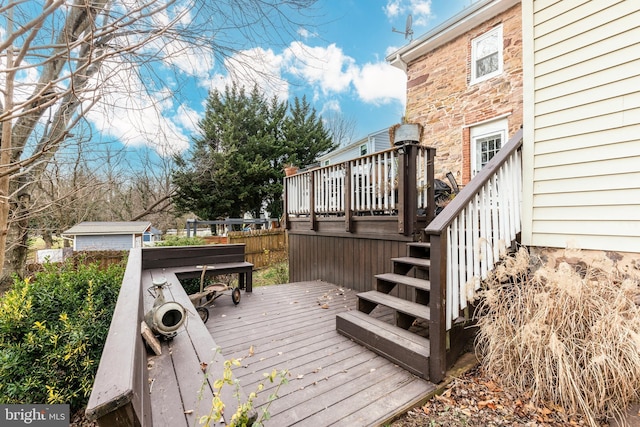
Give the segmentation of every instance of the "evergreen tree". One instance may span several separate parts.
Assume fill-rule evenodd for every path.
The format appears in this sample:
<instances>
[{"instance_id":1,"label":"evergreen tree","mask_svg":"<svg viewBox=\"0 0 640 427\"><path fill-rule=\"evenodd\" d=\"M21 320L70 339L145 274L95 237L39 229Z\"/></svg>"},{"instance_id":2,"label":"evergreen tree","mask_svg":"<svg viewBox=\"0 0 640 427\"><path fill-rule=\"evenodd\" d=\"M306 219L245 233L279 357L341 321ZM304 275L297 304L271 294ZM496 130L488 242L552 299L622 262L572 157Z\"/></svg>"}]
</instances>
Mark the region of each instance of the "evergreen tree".
<instances>
[{"instance_id":1,"label":"evergreen tree","mask_svg":"<svg viewBox=\"0 0 640 427\"><path fill-rule=\"evenodd\" d=\"M332 150L335 146L328 131L324 126L322 120L308 102L305 95L301 100L296 97L290 110L290 114L285 121L284 129L284 133L289 161L301 167L307 166L312 164L316 161L318 157Z\"/></svg>"},{"instance_id":2,"label":"evergreen tree","mask_svg":"<svg viewBox=\"0 0 640 427\"><path fill-rule=\"evenodd\" d=\"M235 85L225 87L224 94L216 90L211 92L207 100L205 116L199 123L200 135L193 139L193 146L186 157L176 159L177 168L173 171L173 181L176 187L175 205L180 211L193 213L204 219L212 219L228 217L241 217L246 211L256 216L265 208L273 218L282 215L282 192L283 164L292 163L302 166L315 162L318 156L334 147L320 118L306 100L295 99L291 113L287 115L288 105L274 98L268 101L255 86L250 94Z\"/></svg>"}]
</instances>

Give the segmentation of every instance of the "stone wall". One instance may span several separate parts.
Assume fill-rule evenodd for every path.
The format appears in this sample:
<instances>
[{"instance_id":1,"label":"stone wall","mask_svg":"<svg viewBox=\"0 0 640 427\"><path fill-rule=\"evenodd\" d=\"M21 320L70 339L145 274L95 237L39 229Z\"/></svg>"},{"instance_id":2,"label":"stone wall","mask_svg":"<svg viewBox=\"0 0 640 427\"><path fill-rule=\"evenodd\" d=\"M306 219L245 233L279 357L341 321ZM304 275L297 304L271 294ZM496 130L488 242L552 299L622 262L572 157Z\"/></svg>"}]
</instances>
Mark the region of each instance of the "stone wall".
<instances>
[{"instance_id":1,"label":"stone wall","mask_svg":"<svg viewBox=\"0 0 640 427\"><path fill-rule=\"evenodd\" d=\"M421 124L425 127L421 144L436 147L436 178L443 179L447 171L452 171L458 183L466 184L470 179L470 165L469 126L508 114L509 136L516 132L522 124L522 39L521 6L518 4L411 63L407 66L407 121ZM503 74L470 86L471 40L501 23L503 27Z\"/></svg>"}]
</instances>

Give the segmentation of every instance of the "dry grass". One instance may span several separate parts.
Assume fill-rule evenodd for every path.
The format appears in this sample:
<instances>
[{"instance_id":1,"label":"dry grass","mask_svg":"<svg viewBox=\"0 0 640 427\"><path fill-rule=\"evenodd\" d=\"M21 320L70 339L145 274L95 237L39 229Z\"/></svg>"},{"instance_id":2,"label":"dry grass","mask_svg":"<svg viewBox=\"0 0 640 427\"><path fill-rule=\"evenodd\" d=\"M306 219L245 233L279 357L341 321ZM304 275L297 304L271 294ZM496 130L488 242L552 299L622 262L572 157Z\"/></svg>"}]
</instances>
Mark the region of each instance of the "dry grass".
<instances>
[{"instance_id":1,"label":"dry grass","mask_svg":"<svg viewBox=\"0 0 640 427\"><path fill-rule=\"evenodd\" d=\"M516 255L507 259L489 279L479 306L479 330L476 343L478 353L488 372L493 373L503 385L523 394L530 394L534 401L558 404L569 414L582 414L592 426L598 425L598 421L608 417L620 418L628 403L640 397L640 308L634 301L640 293L638 280L579 264L573 265L563 262L556 268L545 267L540 260L530 258L526 249L521 249Z\"/></svg>"}]
</instances>

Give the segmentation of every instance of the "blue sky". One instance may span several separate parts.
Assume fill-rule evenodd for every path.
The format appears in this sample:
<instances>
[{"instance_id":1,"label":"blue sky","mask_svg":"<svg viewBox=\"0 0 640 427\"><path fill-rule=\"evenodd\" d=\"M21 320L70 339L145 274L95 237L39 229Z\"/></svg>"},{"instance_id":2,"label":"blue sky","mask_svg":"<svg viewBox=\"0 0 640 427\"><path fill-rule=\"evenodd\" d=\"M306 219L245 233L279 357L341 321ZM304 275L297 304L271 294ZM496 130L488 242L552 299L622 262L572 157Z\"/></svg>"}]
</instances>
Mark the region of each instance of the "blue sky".
<instances>
[{"instance_id":1,"label":"blue sky","mask_svg":"<svg viewBox=\"0 0 640 427\"><path fill-rule=\"evenodd\" d=\"M266 41L247 46L237 54L240 59L232 58L225 64L217 63L208 57L208 52L175 49L179 54L172 59L172 65L192 79L189 85L167 83L167 87L157 89L157 99L144 99L110 100L107 105L137 105L138 116L127 110L114 108L94 109L89 118L107 139L118 140L131 147L150 146L160 152L181 152L188 148L190 138L197 130L196 124L204 111L203 105L209 90L215 88L222 89L233 80L250 88L255 82L270 96L274 95L285 101L305 95L317 111L322 114L337 113L355 122L354 138L358 139L369 134L397 123L403 115L405 103L406 77L403 72L387 64L384 57L408 43L403 34L393 32L392 28L404 30L407 17L412 14L414 40L470 5L475 0L320 0L313 11L313 25L300 27L276 45ZM128 89L129 94L145 92ZM131 86L137 83L127 80L126 85ZM155 114L150 114L150 108L156 108Z\"/></svg>"}]
</instances>

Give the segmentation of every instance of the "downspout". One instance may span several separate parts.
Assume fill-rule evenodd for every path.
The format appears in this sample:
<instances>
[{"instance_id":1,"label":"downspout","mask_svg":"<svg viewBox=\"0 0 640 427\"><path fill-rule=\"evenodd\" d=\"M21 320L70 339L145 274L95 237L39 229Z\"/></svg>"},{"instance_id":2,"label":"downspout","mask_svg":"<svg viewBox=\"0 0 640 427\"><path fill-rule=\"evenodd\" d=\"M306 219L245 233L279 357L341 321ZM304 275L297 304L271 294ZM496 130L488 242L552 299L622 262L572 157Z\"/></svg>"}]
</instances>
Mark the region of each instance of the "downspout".
<instances>
[{"instance_id":1,"label":"downspout","mask_svg":"<svg viewBox=\"0 0 640 427\"><path fill-rule=\"evenodd\" d=\"M398 62L400 64L400 68L405 72L406 75L407 71L407 63L403 61L400 53L397 54L394 62Z\"/></svg>"}]
</instances>

